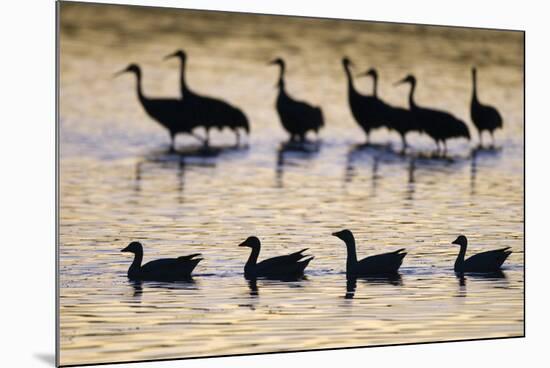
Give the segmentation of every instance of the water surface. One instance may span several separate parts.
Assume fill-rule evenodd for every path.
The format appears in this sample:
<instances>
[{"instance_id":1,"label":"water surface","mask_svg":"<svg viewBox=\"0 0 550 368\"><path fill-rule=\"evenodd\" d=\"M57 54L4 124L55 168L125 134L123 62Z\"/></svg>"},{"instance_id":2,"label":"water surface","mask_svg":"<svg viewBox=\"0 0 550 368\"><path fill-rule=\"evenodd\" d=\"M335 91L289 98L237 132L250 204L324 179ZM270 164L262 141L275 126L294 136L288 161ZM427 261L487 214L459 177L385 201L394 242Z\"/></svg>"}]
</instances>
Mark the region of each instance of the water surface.
<instances>
[{"instance_id":1,"label":"water surface","mask_svg":"<svg viewBox=\"0 0 550 368\"><path fill-rule=\"evenodd\" d=\"M60 310L61 364L70 364L329 348L523 335L523 35L519 33L290 18L68 4L61 5L60 144ZM414 159L394 154L401 142L396 134L378 130L371 138L389 149L360 149L364 136L349 114L341 57L346 54L356 63L356 73L374 65L380 71L379 96L394 104L406 107L407 87L394 87L392 83L411 72L418 76L417 104L449 110L466 121L476 137L468 115L471 92L470 67L477 64L480 100L496 105L504 118L504 129L496 134L498 149L472 153L473 141L456 140L449 143L451 160ZM134 76L111 77L132 61L143 66L145 92L150 96L178 96L177 63L161 59L179 47L188 51L188 82L195 91L223 98L241 107L250 119L253 131L246 148L228 149L213 157L184 157L168 154L168 134L146 116L136 97ZM279 149L286 138L275 111L277 69L265 64L278 55L287 60L287 89L291 95L322 106L326 120L318 151L290 152ZM309 247L315 257L306 272L306 279L293 282L261 281L251 285L241 275L249 251L236 245L253 233L263 240L262 258ZM200 252L204 256L192 283L130 283L125 276L132 257L119 251L134 239L144 243L146 260ZM406 247L408 254L397 280L358 280L356 284L345 282L345 244L329 234L344 227L355 231L359 257ZM461 232L469 236L471 252L510 245L513 251L501 276L457 278L451 269L458 249L449 243ZM416 153L429 153L435 147L427 137L412 133L408 138ZM214 145L230 148L235 137L229 131L212 133ZM372 87L367 79L357 79L356 87L366 93ZM179 148L196 146L192 138L178 137Z\"/></svg>"}]
</instances>

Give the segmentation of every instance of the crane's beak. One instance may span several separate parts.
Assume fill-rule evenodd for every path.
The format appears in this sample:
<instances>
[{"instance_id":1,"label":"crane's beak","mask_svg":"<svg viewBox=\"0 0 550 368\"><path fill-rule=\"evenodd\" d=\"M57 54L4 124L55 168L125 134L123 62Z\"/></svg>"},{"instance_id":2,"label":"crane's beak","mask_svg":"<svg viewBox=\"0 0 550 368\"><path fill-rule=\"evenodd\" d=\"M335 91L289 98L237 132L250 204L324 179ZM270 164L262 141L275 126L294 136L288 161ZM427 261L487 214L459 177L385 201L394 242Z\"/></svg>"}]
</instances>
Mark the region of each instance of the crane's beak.
<instances>
[{"instance_id":1,"label":"crane's beak","mask_svg":"<svg viewBox=\"0 0 550 368\"><path fill-rule=\"evenodd\" d=\"M394 83L394 87L395 86L405 83L407 81L406 78L404 78Z\"/></svg>"},{"instance_id":2,"label":"crane's beak","mask_svg":"<svg viewBox=\"0 0 550 368\"><path fill-rule=\"evenodd\" d=\"M113 74L113 78L115 78L125 73L126 71L127 73L127 69L122 69L124 70L121 70Z\"/></svg>"},{"instance_id":3,"label":"crane's beak","mask_svg":"<svg viewBox=\"0 0 550 368\"><path fill-rule=\"evenodd\" d=\"M176 56L176 53L172 53L167 55L163 58L163 60L167 60Z\"/></svg>"},{"instance_id":4,"label":"crane's beak","mask_svg":"<svg viewBox=\"0 0 550 368\"><path fill-rule=\"evenodd\" d=\"M275 65L277 64L277 60L275 59L273 60L268 62L267 65Z\"/></svg>"},{"instance_id":5,"label":"crane's beak","mask_svg":"<svg viewBox=\"0 0 550 368\"><path fill-rule=\"evenodd\" d=\"M359 73L355 76L357 77L361 77L369 75L369 72L368 71L364 71L366 72Z\"/></svg>"}]
</instances>

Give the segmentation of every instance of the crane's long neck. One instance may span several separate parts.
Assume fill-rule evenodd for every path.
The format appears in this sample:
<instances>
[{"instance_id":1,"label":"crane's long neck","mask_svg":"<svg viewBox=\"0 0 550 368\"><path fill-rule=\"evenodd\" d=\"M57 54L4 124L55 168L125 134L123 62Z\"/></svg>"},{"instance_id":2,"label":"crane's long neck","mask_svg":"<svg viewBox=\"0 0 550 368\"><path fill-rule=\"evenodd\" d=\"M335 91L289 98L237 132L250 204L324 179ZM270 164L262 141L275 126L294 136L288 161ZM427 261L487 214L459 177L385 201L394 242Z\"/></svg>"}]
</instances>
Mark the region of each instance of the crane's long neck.
<instances>
[{"instance_id":1,"label":"crane's long neck","mask_svg":"<svg viewBox=\"0 0 550 368\"><path fill-rule=\"evenodd\" d=\"M285 66L284 64L280 64L280 72L278 81L277 85L279 88L280 92L284 92L285 90L285 84L284 80L285 74Z\"/></svg>"},{"instance_id":2,"label":"crane's long neck","mask_svg":"<svg viewBox=\"0 0 550 368\"><path fill-rule=\"evenodd\" d=\"M145 102L146 98L143 93L142 84L142 77L141 70L140 72L139 70L135 72L136 78L136 86L138 97L140 101L143 104Z\"/></svg>"},{"instance_id":3,"label":"crane's long neck","mask_svg":"<svg viewBox=\"0 0 550 368\"><path fill-rule=\"evenodd\" d=\"M461 245L460 248L460 250L455 262L454 266L454 270L459 272L462 271L466 253L467 245Z\"/></svg>"},{"instance_id":4,"label":"crane's long neck","mask_svg":"<svg viewBox=\"0 0 550 368\"><path fill-rule=\"evenodd\" d=\"M416 107L416 105L414 99L414 94L416 86L416 82L414 81L412 81L409 95L409 106L411 109Z\"/></svg>"},{"instance_id":5,"label":"crane's long neck","mask_svg":"<svg viewBox=\"0 0 550 368\"><path fill-rule=\"evenodd\" d=\"M476 72L473 72L472 75L473 88L472 95L472 99L473 103L474 101L476 102L478 101L477 94L477 81Z\"/></svg>"},{"instance_id":6,"label":"crane's long neck","mask_svg":"<svg viewBox=\"0 0 550 368\"><path fill-rule=\"evenodd\" d=\"M355 93L355 89L352 74L351 76L351 72L349 68L349 65L345 64L344 67L347 78L348 84L348 94Z\"/></svg>"},{"instance_id":7,"label":"crane's long neck","mask_svg":"<svg viewBox=\"0 0 550 368\"><path fill-rule=\"evenodd\" d=\"M186 59L184 58L180 58L180 86L182 97L189 93L189 89L186 83L185 73L186 65Z\"/></svg>"},{"instance_id":8,"label":"crane's long neck","mask_svg":"<svg viewBox=\"0 0 550 368\"><path fill-rule=\"evenodd\" d=\"M357 263L356 247L355 240L353 237L350 240L346 241L347 252L347 256L346 267L348 271L352 267Z\"/></svg>"},{"instance_id":9,"label":"crane's long neck","mask_svg":"<svg viewBox=\"0 0 550 368\"><path fill-rule=\"evenodd\" d=\"M377 89L378 77L375 75L372 76L373 80L373 91L372 93L374 97L377 97Z\"/></svg>"},{"instance_id":10,"label":"crane's long neck","mask_svg":"<svg viewBox=\"0 0 550 368\"><path fill-rule=\"evenodd\" d=\"M135 253L134 259L128 271L128 276L132 277L138 274L141 268L141 265L143 257L143 251L139 251Z\"/></svg>"},{"instance_id":11,"label":"crane's long neck","mask_svg":"<svg viewBox=\"0 0 550 368\"><path fill-rule=\"evenodd\" d=\"M259 256L260 251L260 247L253 247L251 251L250 255L245 265L245 271L256 264Z\"/></svg>"}]
</instances>

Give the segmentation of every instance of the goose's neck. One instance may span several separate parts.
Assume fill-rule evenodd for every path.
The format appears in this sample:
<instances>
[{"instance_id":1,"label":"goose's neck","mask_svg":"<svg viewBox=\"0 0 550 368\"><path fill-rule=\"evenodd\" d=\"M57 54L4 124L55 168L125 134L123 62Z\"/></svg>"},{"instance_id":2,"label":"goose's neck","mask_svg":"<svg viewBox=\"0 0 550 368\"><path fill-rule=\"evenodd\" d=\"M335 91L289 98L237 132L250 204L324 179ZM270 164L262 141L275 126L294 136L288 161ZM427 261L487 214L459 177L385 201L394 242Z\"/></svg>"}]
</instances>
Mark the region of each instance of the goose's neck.
<instances>
[{"instance_id":1,"label":"goose's neck","mask_svg":"<svg viewBox=\"0 0 550 368\"><path fill-rule=\"evenodd\" d=\"M416 86L416 82L412 81L414 82L411 82L411 86L409 94L409 106L411 109L415 107L416 107L416 105L414 99L414 94Z\"/></svg>"},{"instance_id":2,"label":"goose's neck","mask_svg":"<svg viewBox=\"0 0 550 368\"><path fill-rule=\"evenodd\" d=\"M128 271L128 276L131 278L139 274L143 257L143 253L141 250L140 252L136 252L135 255L134 259Z\"/></svg>"},{"instance_id":3,"label":"goose's neck","mask_svg":"<svg viewBox=\"0 0 550 368\"><path fill-rule=\"evenodd\" d=\"M257 248L252 248L250 255L245 265L245 272L252 267L256 265L259 255L260 251L260 247L255 247Z\"/></svg>"},{"instance_id":4,"label":"goose's neck","mask_svg":"<svg viewBox=\"0 0 550 368\"><path fill-rule=\"evenodd\" d=\"M466 245L462 245L461 244L459 253L456 259L454 267L455 271L461 271L463 268L467 246Z\"/></svg>"},{"instance_id":5,"label":"goose's neck","mask_svg":"<svg viewBox=\"0 0 550 368\"><path fill-rule=\"evenodd\" d=\"M352 267L357 263L356 246L355 241L352 237L352 239L346 242L347 252L347 256L346 267L348 271Z\"/></svg>"},{"instance_id":6,"label":"goose's neck","mask_svg":"<svg viewBox=\"0 0 550 368\"><path fill-rule=\"evenodd\" d=\"M185 73L186 65L186 60L182 58L180 60L180 86L182 97L186 95L189 91L188 87L186 83Z\"/></svg>"}]
</instances>

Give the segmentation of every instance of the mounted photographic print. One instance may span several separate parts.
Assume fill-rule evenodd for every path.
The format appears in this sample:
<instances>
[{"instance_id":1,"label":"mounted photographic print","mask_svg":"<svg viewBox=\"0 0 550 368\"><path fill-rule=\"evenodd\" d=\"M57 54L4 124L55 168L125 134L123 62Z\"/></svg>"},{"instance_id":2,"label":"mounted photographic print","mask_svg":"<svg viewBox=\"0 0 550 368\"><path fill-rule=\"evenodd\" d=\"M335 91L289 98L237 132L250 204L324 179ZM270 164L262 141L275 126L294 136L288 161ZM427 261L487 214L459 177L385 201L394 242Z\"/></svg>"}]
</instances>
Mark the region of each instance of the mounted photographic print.
<instances>
[{"instance_id":1,"label":"mounted photographic print","mask_svg":"<svg viewBox=\"0 0 550 368\"><path fill-rule=\"evenodd\" d=\"M61 366L304 351L524 336L524 31L499 30L70 2L58 2L58 131L57 358Z\"/></svg>"}]
</instances>

